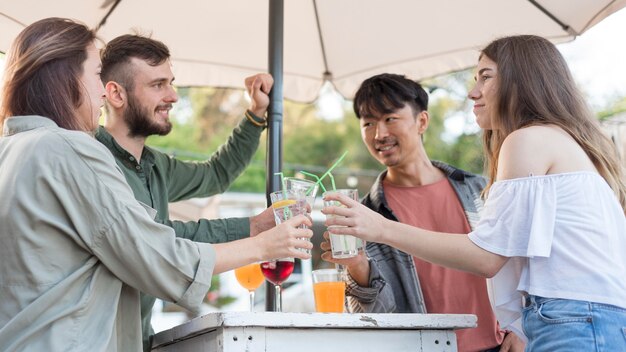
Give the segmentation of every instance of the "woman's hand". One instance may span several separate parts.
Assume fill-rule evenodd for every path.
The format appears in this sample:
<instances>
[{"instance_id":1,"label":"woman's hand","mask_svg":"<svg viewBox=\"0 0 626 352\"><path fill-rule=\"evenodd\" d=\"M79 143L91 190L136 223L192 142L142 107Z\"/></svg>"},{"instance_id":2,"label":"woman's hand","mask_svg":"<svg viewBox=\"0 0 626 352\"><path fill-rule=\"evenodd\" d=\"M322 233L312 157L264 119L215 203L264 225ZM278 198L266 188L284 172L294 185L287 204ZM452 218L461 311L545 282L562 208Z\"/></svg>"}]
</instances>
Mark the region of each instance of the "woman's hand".
<instances>
[{"instance_id":1,"label":"woman's hand","mask_svg":"<svg viewBox=\"0 0 626 352\"><path fill-rule=\"evenodd\" d=\"M301 225L313 226L310 218L304 215L298 215L272 228L257 235L253 238L257 240L260 250L260 257L257 261L263 261L284 258L289 258L310 259L311 255L297 249L299 248L308 249L312 249L313 246L311 242L300 238L312 238L313 232L309 229L297 228Z\"/></svg>"},{"instance_id":2,"label":"woman's hand","mask_svg":"<svg viewBox=\"0 0 626 352\"><path fill-rule=\"evenodd\" d=\"M523 352L525 349L525 344L516 334L509 330L505 336L503 341L500 347L500 352Z\"/></svg>"},{"instance_id":3,"label":"woman's hand","mask_svg":"<svg viewBox=\"0 0 626 352\"><path fill-rule=\"evenodd\" d=\"M335 206L324 207L321 212L328 216L325 223L327 227L332 225L347 226L345 227L333 227L328 230L334 234L344 234L356 236L366 241L384 243L385 224L388 220L356 201L346 196L339 193L328 193L323 200L333 200L341 202L345 207Z\"/></svg>"}]
</instances>

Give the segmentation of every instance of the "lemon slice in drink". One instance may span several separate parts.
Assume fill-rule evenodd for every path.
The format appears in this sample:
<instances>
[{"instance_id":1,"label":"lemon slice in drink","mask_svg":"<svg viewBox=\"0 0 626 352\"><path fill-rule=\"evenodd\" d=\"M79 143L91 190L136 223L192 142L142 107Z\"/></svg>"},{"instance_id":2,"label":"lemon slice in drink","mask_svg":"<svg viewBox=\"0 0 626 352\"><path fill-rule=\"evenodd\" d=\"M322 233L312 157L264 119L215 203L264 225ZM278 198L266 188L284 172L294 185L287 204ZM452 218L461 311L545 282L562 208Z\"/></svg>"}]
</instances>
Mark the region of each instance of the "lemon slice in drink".
<instances>
[{"instance_id":1,"label":"lemon slice in drink","mask_svg":"<svg viewBox=\"0 0 626 352\"><path fill-rule=\"evenodd\" d=\"M275 209L281 208L287 206L292 205L296 203L296 200L292 199L283 199L272 204L272 207Z\"/></svg>"}]
</instances>

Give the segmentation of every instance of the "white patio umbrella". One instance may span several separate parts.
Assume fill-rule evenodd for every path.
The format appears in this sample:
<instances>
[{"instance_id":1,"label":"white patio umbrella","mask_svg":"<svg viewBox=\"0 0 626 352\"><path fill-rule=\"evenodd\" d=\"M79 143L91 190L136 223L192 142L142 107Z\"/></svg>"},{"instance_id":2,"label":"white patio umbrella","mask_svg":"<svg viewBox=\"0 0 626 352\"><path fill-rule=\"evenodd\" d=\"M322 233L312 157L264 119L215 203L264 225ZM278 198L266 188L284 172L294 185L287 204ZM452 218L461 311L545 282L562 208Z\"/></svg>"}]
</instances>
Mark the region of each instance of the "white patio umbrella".
<instances>
[{"instance_id":1,"label":"white patio umbrella","mask_svg":"<svg viewBox=\"0 0 626 352\"><path fill-rule=\"evenodd\" d=\"M366 77L383 72L398 72L418 80L469 67L476 63L477 50L496 37L515 34L537 34L558 42L571 40L614 12L626 6L625 0L406 0L289 0L284 2L284 97L305 102L314 100L325 80L330 80L340 94L350 99L359 85ZM247 75L268 70L268 42L269 0L58 0L52 1L30 0L0 0L0 51L5 51L16 34L25 26L41 18L54 16L75 18L98 30L100 37L105 41L136 29L164 42L171 48L177 84L183 86L243 87L243 80Z\"/></svg>"},{"instance_id":2,"label":"white patio umbrella","mask_svg":"<svg viewBox=\"0 0 626 352\"><path fill-rule=\"evenodd\" d=\"M400 73L417 80L473 66L477 60L478 50L496 37L518 34L537 34L556 42L571 40L616 11L626 6L626 0L303 0L227 0L58 0L52 1L30 0L0 0L0 51L5 52L13 39L25 26L39 19L52 16L74 18L98 30L100 38L107 41L119 35L132 32L148 33L167 44L171 51L176 83L181 86L207 86L243 88L243 81L246 76L267 70L274 75L275 82L269 114L267 192L277 190L280 186L274 174L282 169L282 109L283 91L286 98L304 102L314 100L324 82L329 81L345 98L351 98L360 83L367 77L384 72ZM268 290L267 310L273 310L273 290Z\"/></svg>"}]
</instances>

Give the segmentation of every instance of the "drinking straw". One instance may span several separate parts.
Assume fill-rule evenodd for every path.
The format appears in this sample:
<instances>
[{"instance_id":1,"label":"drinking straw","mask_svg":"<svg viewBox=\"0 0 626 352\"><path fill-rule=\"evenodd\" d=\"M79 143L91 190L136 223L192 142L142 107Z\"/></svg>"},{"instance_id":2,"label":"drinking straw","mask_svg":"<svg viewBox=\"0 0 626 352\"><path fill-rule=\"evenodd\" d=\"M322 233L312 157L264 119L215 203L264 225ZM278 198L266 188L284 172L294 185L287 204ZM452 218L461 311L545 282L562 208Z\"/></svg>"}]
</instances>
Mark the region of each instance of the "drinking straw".
<instances>
[{"instance_id":1,"label":"drinking straw","mask_svg":"<svg viewBox=\"0 0 626 352\"><path fill-rule=\"evenodd\" d=\"M317 182L320 184L321 184L322 180L329 175L332 170L337 166L338 166L340 162L344 159L348 152L349 151L345 151L335 162L319 179Z\"/></svg>"},{"instance_id":2,"label":"drinking straw","mask_svg":"<svg viewBox=\"0 0 626 352\"><path fill-rule=\"evenodd\" d=\"M337 190L336 189L334 178L332 174L333 173L328 173L328 176L330 179L333 191Z\"/></svg>"},{"instance_id":3,"label":"drinking straw","mask_svg":"<svg viewBox=\"0 0 626 352\"><path fill-rule=\"evenodd\" d=\"M336 270L341 274L339 275L344 275L345 267L345 265L335 263L335 266Z\"/></svg>"},{"instance_id":4,"label":"drinking straw","mask_svg":"<svg viewBox=\"0 0 626 352\"><path fill-rule=\"evenodd\" d=\"M286 184L284 179L284 175L282 172L278 172L273 174L276 176L279 176L281 181L283 198L286 199L287 199L287 191ZM287 217L290 218L292 217L291 211L288 206L286 208L285 206L284 213L285 211Z\"/></svg>"},{"instance_id":5,"label":"drinking straw","mask_svg":"<svg viewBox=\"0 0 626 352\"><path fill-rule=\"evenodd\" d=\"M326 190L323 184L324 183L321 183L320 179L317 175L303 171L298 171L304 175L312 177L316 180L316 184L319 184L322 189L323 192L326 192ZM307 190L306 195L308 196L310 193L315 187L313 186Z\"/></svg>"},{"instance_id":6,"label":"drinking straw","mask_svg":"<svg viewBox=\"0 0 626 352\"><path fill-rule=\"evenodd\" d=\"M282 172L278 172L273 174L276 176L279 176L280 178L282 189L281 189L284 194L286 191L286 184L284 178L284 176Z\"/></svg>"}]
</instances>

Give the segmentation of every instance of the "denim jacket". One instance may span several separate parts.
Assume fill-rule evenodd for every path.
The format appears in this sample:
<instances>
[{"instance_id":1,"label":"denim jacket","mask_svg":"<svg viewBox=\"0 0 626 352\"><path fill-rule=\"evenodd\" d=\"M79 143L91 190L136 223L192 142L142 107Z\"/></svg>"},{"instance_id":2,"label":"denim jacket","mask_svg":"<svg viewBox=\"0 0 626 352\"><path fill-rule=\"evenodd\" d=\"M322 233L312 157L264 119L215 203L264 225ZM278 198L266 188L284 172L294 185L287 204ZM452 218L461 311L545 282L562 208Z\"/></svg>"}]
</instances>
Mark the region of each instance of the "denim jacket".
<instances>
[{"instance_id":1,"label":"denim jacket","mask_svg":"<svg viewBox=\"0 0 626 352\"><path fill-rule=\"evenodd\" d=\"M384 244L369 242L366 247L366 251L370 264L369 287L361 287L349 276L346 291L348 298L348 308L352 312L389 313L426 313L423 295L412 256L402 251ZM432 161L433 165L445 173L460 201L471 228L474 229L479 219L479 213L483 204L480 193L486 184L485 178L453 167L442 162ZM382 182L386 175L387 171L383 171L378 177L367 195L363 199L361 203L391 220L399 221L385 200Z\"/></svg>"}]
</instances>

